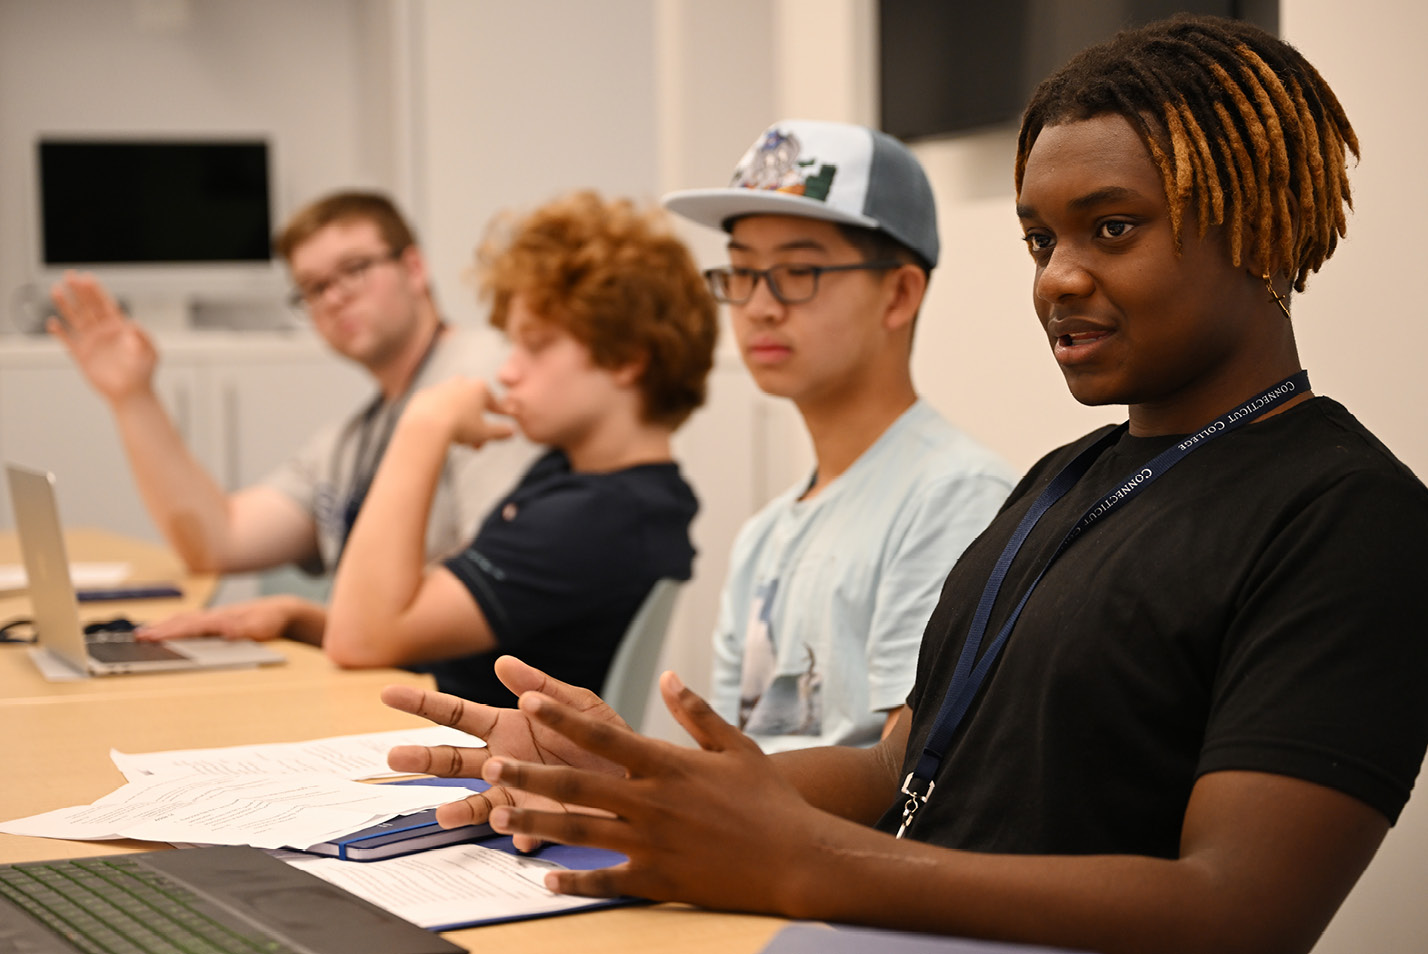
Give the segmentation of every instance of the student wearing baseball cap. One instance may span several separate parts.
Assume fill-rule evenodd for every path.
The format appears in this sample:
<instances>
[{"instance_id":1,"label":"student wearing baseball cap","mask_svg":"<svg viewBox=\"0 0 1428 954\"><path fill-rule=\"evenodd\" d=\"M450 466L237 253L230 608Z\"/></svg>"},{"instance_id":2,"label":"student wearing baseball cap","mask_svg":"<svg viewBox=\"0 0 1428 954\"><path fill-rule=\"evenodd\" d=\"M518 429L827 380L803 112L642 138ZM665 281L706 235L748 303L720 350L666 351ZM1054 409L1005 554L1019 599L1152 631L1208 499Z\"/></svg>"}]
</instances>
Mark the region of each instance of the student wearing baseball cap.
<instances>
[{"instance_id":1,"label":"student wearing baseball cap","mask_svg":"<svg viewBox=\"0 0 1428 954\"><path fill-rule=\"evenodd\" d=\"M729 264L705 272L716 299L729 305L733 334L754 382L766 393L793 401L813 442L814 470L745 523L732 551L715 637L714 705L770 752L819 744L871 745L885 732L913 682L919 641L949 567L998 510L1014 482L1006 464L947 421L917 394L909 370L914 328L939 248L934 199L923 168L903 143L867 127L832 122L784 121L765 129L739 162L729 187L676 192L663 201L672 212L728 233Z\"/></svg>"}]
</instances>

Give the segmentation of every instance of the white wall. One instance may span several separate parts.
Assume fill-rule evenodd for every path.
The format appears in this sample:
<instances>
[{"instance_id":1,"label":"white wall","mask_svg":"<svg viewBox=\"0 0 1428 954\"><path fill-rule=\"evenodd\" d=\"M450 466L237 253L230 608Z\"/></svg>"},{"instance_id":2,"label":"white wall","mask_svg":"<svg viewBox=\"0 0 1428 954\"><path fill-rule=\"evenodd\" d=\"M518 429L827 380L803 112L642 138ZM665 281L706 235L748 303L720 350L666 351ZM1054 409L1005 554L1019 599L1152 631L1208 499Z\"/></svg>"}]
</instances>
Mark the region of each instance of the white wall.
<instances>
[{"instance_id":1,"label":"white wall","mask_svg":"<svg viewBox=\"0 0 1428 954\"><path fill-rule=\"evenodd\" d=\"M156 22L143 13L162 4L81 0L0 0L0 293L0 332L29 323L22 299L42 290L26 286L37 270L33 145L38 134L255 135L269 137L275 148L276 215L281 219L313 194L344 184L377 182L391 163L374 149L373 120L387 121L381 110L370 108L363 91L365 63L354 0L247 0L241 3L199 0L170 5L185 15L170 23Z\"/></svg>"},{"instance_id":2,"label":"white wall","mask_svg":"<svg viewBox=\"0 0 1428 954\"><path fill-rule=\"evenodd\" d=\"M545 0L515 4L430 0L422 6L416 93L424 108L416 161L422 193L417 200L436 274L446 281L442 308L459 322L477 323L482 313L469 289L447 278L464 272L488 219L505 208L527 209L570 188L593 186L608 192L648 198L657 179L658 157L655 101L653 24L648 0L612 0L594 5ZM532 38L534 42L512 42L512 37Z\"/></svg>"},{"instance_id":3,"label":"white wall","mask_svg":"<svg viewBox=\"0 0 1428 954\"><path fill-rule=\"evenodd\" d=\"M1423 185L1422 158L1428 150L1428 136L1414 92L1421 86L1424 41L1428 36L1428 6L1391 0L1363 0L1350 6L1330 0L1282 0L1283 35L1300 48L1335 89L1360 139L1363 158L1351 175L1356 210L1350 220L1347 239L1293 307L1304 364L1316 377L1316 389L1339 398L1421 477L1428 478L1428 381L1419 366L1428 350L1428 308L1412 291L1423 268L1411 237L1428 217L1428 190ZM1423 902L1428 860L1428 787L1420 774L1419 789L1375 861L1317 947L1316 954L1428 951L1428 909Z\"/></svg>"}]
</instances>

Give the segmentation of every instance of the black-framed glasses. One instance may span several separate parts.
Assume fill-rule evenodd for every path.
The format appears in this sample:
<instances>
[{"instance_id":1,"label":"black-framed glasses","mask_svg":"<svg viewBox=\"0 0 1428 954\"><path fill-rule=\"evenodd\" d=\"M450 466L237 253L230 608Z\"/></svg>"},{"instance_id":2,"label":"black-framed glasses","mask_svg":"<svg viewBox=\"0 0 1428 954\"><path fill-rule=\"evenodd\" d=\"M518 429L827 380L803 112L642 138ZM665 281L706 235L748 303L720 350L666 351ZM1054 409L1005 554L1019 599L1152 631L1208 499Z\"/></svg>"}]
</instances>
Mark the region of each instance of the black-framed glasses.
<instances>
[{"instance_id":1,"label":"black-framed glasses","mask_svg":"<svg viewBox=\"0 0 1428 954\"><path fill-rule=\"evenodd\" d=\"M765 281L770 292L777 301L787 305L804 303L812 299L817 293L820 278L824 273L866 270L886 270L900 267L905 263L890 259L838 265L779 264L763 270L737 266L730 266L707 269L703 274L716 301L728 304L744 304L751 298L760 280Z\"/></svg>"},{"instance_id":2,"label":"black-framed glasses","mask_svg":"<svg viewBox=\"0 0 1428 954\"><path fill-rule=\"evenodd\" d=\"M340 263L330 276L298 285L288 296L288 303L294 308L311 310L319 306L328 292L335 288L345 296L353 294L362 289L372 268L383 263L395 261L402 255L398 250L350 258Z\"/></svg>"}]
</instances>

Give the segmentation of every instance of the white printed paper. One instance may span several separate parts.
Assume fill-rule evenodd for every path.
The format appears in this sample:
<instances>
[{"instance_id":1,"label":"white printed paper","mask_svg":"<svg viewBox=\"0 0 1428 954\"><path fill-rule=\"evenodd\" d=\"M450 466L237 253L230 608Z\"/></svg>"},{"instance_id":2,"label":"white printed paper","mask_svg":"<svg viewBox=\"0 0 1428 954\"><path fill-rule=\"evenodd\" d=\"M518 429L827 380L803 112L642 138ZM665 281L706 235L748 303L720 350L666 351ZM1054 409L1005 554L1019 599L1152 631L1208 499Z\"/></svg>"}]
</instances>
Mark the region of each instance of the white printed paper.
<instances>
[{"instance_id":1,"label":"white printed paper","mask_svg":"<svg viewBox=\"0 0 1428 954\"><path fill-rule=\"evenodd\" d=\"M560 866L540 859L518 856L474 844L460 844L367 863L344 862L332 858L289 856L285 860L425 928L433 929L497 919L525 917L608 903L600 899L586 899L553 893L543 886L544 873Z\"/></svg>"},{"instance_id":2,"label":"white printed paper","mask_svg":"<svg viewBox=\"0 0 1428 954\"><path fill-rule=\"evenodd\" d=\"M391 771L386 762L388 750L397 745L484 747L482 740L450 727L429 726L413 729L333 737L302 742L250 745L132 754L111 750L111 758L126 778L132 781L148 776L181 773L214 774L267 773L320 773L354 780L390 777L402 774Z\"/></svg>"},{"instance_id":3,"label":"white printed paper","mask_svg":"<svg viewBox=\"0 0 1428 954\"><path fill-rule=\"evenodd\" d=\"M246 845L263 848L306 847L365 828L401 814L433 808L468 794L463 788L426 785L369 785L325 775L287 773L279 775L152 775L127 784L87 806L65 808L0 824L0 831L12 834L80 840L127 838L175 843Z\"/></svg>"}]
</instances>

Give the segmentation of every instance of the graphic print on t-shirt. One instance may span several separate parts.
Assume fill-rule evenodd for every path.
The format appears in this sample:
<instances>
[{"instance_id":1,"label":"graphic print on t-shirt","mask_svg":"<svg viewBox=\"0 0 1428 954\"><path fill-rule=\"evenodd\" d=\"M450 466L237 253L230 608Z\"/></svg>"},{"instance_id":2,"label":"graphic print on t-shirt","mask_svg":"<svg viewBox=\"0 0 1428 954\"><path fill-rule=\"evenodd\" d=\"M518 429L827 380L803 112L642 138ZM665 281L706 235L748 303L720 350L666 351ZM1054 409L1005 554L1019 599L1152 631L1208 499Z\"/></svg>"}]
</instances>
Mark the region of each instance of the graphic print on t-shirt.
<instances>
[{"instance_id":1,"label":"graphic print on t-shirt","mask_svg":"<svg viewBox=\"0 0 1428 954\"><path fill-rule=\"evenodd\" d=\"M740 728L752 734L785 735L818 735L822 732L821 677L816 654L811 646L804 645L805 664L800 672L776 674L777 663L774 636L771 625L772 608L778 589L778 579L760 583L750 607L741 677Z\"/></svg>"}]
</instances>

